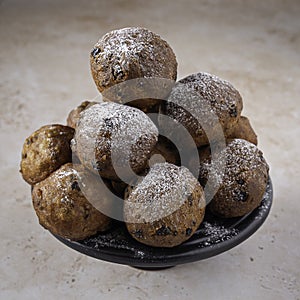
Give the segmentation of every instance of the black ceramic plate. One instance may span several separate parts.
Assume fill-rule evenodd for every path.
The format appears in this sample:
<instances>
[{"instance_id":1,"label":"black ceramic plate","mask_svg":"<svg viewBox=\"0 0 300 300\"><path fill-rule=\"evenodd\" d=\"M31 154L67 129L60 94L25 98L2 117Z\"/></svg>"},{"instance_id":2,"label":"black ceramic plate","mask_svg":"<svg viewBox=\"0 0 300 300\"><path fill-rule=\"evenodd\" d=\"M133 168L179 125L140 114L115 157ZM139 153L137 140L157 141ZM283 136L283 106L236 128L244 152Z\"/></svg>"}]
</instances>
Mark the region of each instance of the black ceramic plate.
<instances>
[{"instance_id":1,"label":"black ceramic plate","mask_svg":"<svg viewBox=\"0 0 300 300\"><path fill-rule=\"evenodd\" d=\"M166 268L177 265L196 261L208 258L229 250L242 242L252 235L263 223L267 217L271 207L273 196L273 190L271 180L269 180L264 197L260 206L250 213L242 217L227 219L218 218L206 212L205 219L196 232L188 241L178 246L171 248L157 248L144 245L137 242L128 234L124 223L115 223L114 227L109 232L100 234L82 241L76 242L56 236L55 237L63 243L72 248L84 254L103 260L116 263L128 265L139 268L152 270Z\"/></svg>"}]
</instances>

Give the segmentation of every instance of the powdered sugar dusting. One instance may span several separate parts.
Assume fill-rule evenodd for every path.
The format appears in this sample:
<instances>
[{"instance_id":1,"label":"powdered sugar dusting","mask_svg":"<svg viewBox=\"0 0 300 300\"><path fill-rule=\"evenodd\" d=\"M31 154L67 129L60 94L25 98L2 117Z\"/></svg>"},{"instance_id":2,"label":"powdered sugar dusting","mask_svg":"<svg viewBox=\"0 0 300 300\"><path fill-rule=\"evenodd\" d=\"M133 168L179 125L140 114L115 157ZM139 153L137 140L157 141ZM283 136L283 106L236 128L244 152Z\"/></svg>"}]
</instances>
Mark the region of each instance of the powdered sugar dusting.
<instances>
[{"instance_id":1,"label":"powdered sugar dusting","mask_svg":"<svg viewBox=\"0 0 300 300\"><path fill-rule=\"evenodd\" d=\"M140 183L135 187L126 201L125 208L125 214L128 219L132 218L132 220L126 220L133 223L152 222L155 220L159 220L178 210L193 192L196 187L199 184L197 180L186 167L180 167L167 163L159 163L154 165ZM204 204L200 200L199 207ZM177 221L182 222L182 219Z\"/></svg>"},{"instance_id":2,"label":"powdered sugar dusting","mask_svg":"<svg viewBox=\"0 0 300 300\"><path fill-rule=\"evenodd\" d=\"M253 218L255 215L255 226L259 227L262 223L261 219L265 219L272 203L272 187L270 181L267 186L263 201L255 212L240 218L226 219L216 217L212 215L207 211L205 218L196 232L191 239L179 246L174 253L175 248L153 248L137 242L130 237L128 231L123 223L118 224L112 230L87 239L81 242L85 246L98 250L100 255L108 252L114 255L118 251L129 258L133 259L137 262L141 261L148 262L150 267L154 261L167 262L170 257L176 256L180 253L187 253L187 256L192 250L200 256L203 249L207 255L207 248L212 250L212 255L216 255L216 249L219 249L218 254L228 249L230 244L233 246L243 241L248 236L250 231L253 231ZM232 244L228 243L223 243L232 240Z\"/></svg>"},{"instance_id":3,"label":"powdered sugar dusting","mask_svg":"<svg viewBox=\"0 0 300 300\"><path fill-rule=\"evenodd\" d=\"M110 86L113 81L120 82L129 79L141 77L158 77L176 79L177 71L177 65L176 58L171 48L168 43L152 32L146 29L138 27L130 27L112 31L104 35L95 45L91 53L91 63L92 71L99 75L94 75L95 80L100 82L99 88L102 89L106 86Z\"/></svg>"},{"instance_id":4,"label":"powdered sugar dusting","mask_svg":"<svg viewBox=\"0 0 300 300\"><path fill-rule=\"evenodd\" d=\"M201 234L206 238L204 242L204 246L209 246L223 242L230 239L235 236L239 233L238 229L234 228L227 228L224 226L217 224L211 223L207 221L206 221L202 223L201 228ZM202 247L202 244L198 244L201 245Z\"/></svg>"},{"instance_id":5,"label":"powdered sugar dusting","mask_svg":"<svg viewBox=\"0 0 300 300\"><path fill-rule=\"evenodd\" d=\"M195 132L193 134L203 135L203 130L206 131L206 127L213 126L214 128L216 125L216 121L221 124L223 130L236 124L241 112L243 106L241 97L238 91L228 82L208 73L198 73L196 74L190 75L178 82L173 89L168 99L166 110L166 113L171 116L180 123L187 124L188 128ZM197 123L197 118L200 118L202 125ZM215 114L218 118L212 118Z\"/></svg>"},{"instance_id":6,"label":"powdered sugar dusting","mask_svg":"<svg viewBox=\"0 0 300 300\"><path fill-rule=\"evenodd\" d=\"M181 84L185 84L190 87L198 93L211 104L213 110L220 118L225 113L230 115L234 117L235 116L239 115L242 109L242 99L238 91L233 87L231 83L216 76L203 72L193 74L179 81Z\"/></svg>"},{"instance_id":7,"label":"powdered sugar dusting","mask_svg":"<svg viewBox=\"0 0 300 300\"><path fill-rule=\"evenodd\" d=\"M215 182L222 184L222 188L218 192L219 196L230 201L235 200L242 201L246 201L245 197L247 190L247 186L243 186L245 180L251 176L256 178L257 182L263 180L267 180L268 166L261 151L253 144L243 139L233 139L228 145L217 157L216 159L211 162L207 159L201 163L200 174L202 178L206 177L209 171ZM221 173L219 165L225 162L225 166L224 173ZM266 188L261 186L258 183L258 188ZM239 185L237 189L237 181Z\"/></svg>"},{"instance_id":8,"label":"powdered sugar dusting","mask_svg":"<svg viewBox=\"0 0 300 300\"><path fill-rule=\"evenodd\" d=\"M95 158L95 151L99 149L106 155L105 159L114 154L116 158L113 162L122 166L128 160L132 160L136 163L139 164L147 159L147 156L153 148L153 140L157 142L158 136L158 130L148 116L138 109L110 102L96 104L85 110L80 114L80 118L75 133L75 137L72 142L72 150L76 152L81 162L86 165L89 169L94 170L99 158ZM132 154L132 145L135 145L136 149L134 158ZM142 136L143 140L139 143L137 143Z\"/></svg>"}]
</instances>

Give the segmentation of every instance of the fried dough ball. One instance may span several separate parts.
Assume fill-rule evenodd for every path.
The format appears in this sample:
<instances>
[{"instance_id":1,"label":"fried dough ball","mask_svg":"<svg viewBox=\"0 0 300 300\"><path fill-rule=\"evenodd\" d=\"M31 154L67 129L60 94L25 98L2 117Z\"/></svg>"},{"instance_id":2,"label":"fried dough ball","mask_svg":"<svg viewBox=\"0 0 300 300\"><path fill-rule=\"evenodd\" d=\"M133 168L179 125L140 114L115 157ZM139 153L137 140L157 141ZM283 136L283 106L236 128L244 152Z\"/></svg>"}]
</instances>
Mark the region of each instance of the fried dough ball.
<instances>
[{"instance_id":1,"label":"fried dough ball","mask_svg":"<svg viewBox=\"0 0 300 300\"><path fill-rule=\"evenodd\" d=\"M144 179L140 182L131 190L127 191L127 198L124 203L124 217L128 231L134 239L144 244L156 247L173 247L182 243L191 237L199 226L203 219L205 210L205 204L204 193L201 186L197 180L185 167L180 167L167 163L160 163L154 165Z\"/></svg>"},{"instance_id":2,"label":"fried dough ball","mask_svg":"<svg viewBox=\"0 0 300 300\"><path fill-rule=\"evenodd\" d=\"M91 189L95 188L93 174L88 174L82 165L75 165L68 163L61 167L44 180L38 183L33 187L32 194L33 205L41 225L56 235L73 240L81 240L95 234L99 231L104 231L108 229L111 221L108 217L95 208L85 196L86 194L99 198L90 200L95 203L108 201L105 194L92 192L92 194L88 191L84 194L81 189L81 180L82 176L88 176L91 185ZM102 203L99 206L107 205L107 203Z\"/></svg>"},{"instance_id":3,"label":"fried dough ball","mask_svg":"<svg viewBox=\"0 0 300 300\"><path fill-rule=\"evenodd\" d=\"M158 137L158 130L148 116L141 111L135 108L110 102L104 102L92 106L85 110L81 113L72 145L72 149L76 154L82 164L92 171L97 172L106 179L119 180L120 173L126 177L130 171L137 173L141 172L145 169L149 156L157 141ZM119 173L114 169L118 167Z\"/></svg>"},{"instance_id":4,"label":"fried dough ball","mask_svg":"<svg viewBox=\"0 0 300 300\"><path fill-rule=\"evenodd\" d=\"M168 95L177 76L177 63L175 55L173 51L166 41L156 34L144 28L136 27L129 27L112 31L106 34L96 43L91 52L90 59L92 75L98 89L104 95L104 100L122 103L126 100L131 101L126 104L139 108L145 112L153 112L158 110L157 104ZM141 78L147 80L137 80L127 84L122 84L120 89L109 89L113 86L131 80ZM150 78L159 78L160 80L153 80L152 83ZM154 95L149 97L149 91ZM148 97L144 98L147 93Z\"/></svg>"},{"instance_id":5,"label":"fried dough ball","mask_svg":"<svg viewBox=\"0 0 300 300\"><path fill-rule=\"evenodd\" d=\"M23 147L22 154L21 167L20 171L25 181L32 185L43 180L62 165L72 161L72 154L70 146L70 142L74 134L74 129L66 126L54 124L56 125L47 125L42 127L26 139Z\"/></svg>"},{"instance_id":6,"label":"fried dough ball","mask_svg":"<svg viewBox=\"0 0 300 300\"><path fill-rule=\"evenodd\" d=\"M243 105L242 98L237 90L228 82L208 73L196 73L188 76L178 82L172 90L163 108L164 113L186 128L189 132L198 147L209 144L208 135L210 139L218 139L220 134L224 135L223 131L229 130L236 125L240 117ZM178 130L176 126L172 126L169 130L176 138Z\"/></svg>"},{"instance_id":7,"label":"fried dough ball","mask_svg":"<svg viewBox=\"0 0 300 300\"><path fill-rule=\"evenodd\" d=\"M214 161L211 161L211 156L208 147L203 149L201 153L202 159L200 167L200 181L203 187L206 184L209 172L213 178L219 183L219 188L208 206L212 213L218 216L229 218L242 216L250 212L261 204L267 185L269 168L264 158L262 153L254 144L242 139L232 139L229 143L226 148L222 150Z\"/></svg>"}]
</instances>

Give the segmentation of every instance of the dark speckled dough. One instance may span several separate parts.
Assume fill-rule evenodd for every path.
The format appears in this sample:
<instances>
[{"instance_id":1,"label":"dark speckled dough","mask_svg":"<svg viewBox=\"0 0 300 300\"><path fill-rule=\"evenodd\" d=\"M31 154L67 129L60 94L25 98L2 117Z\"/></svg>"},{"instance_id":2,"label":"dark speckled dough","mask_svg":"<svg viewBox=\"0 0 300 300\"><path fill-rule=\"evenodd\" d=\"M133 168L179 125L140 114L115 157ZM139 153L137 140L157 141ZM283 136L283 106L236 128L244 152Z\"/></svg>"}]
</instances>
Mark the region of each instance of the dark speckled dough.
<instances>
[{"instance_id":1,"label":"dark speckled dough","mask_svg":"<svg viewBox=\"0 0 300 300\"><path fill-rule=\"evenodd\" d=\"M166 102L162 107L162 112L184 126L189 132L198 147L207 145L214 140L219 139L220 134L224 136L224 132L234 127L237 123L240 117L243 106L242 98L238 91L227 81L223 80L216 76L206 73L197 73L188 76L180 80L173 88ZM176 137L178 134L178 130L176 126L169 127L170 134ZM207 139L209 134L210 141Z\"/></svg>"},{"instance_id":2,"label":"dark speckled dough","mask_svg":"<svg viewBox=\"0 0 300 300\"><path fill-rule=\"evenodd\" d=\"M22 154L21 167L20 171L25 181L30 184L34 184L46 178L55 170L65 163L72 161L72 154L70 146L70 142L74 134L74 129L67 126L59 125L47 125L42 127L26 139L23 147Z\"/></svg>"},{"instance_id":3,"label":"dark speckled dough","mask_svg":"<svg viewBox=\"0 0 300 300\"><path fill-rule=\"evenodd\" d=\"M129 165L133 172L140 173L145 169L150 153L157 142L158 130L148 116L141 111L135 108L110 102L102 102L94 105L83 111L80 115L72 145L72 149L79 159L82 164L91 171L99 173L104 178L118 181L121 179L117 173L116 168L126 176ZM115 156L111 155L115 152Z\"/></svg>"},{"instance_id":4,"label":"dark speckled dough","mask_svg":"<svg viewBox=\"0 0 300 300\"><path fill-rule=\"evenodd\" d=\"M234 139L230 141L225 149L221 151L216 160L211 165L210 147L205 147L200 150L200 156L201 160L200 169L200 181L203 187L206 184L209 170L213 177L220 182L220 186L217 192L208 206L212 213L219 216L229 218L242 216L250 212L260 205L267 185L269 167L265 160L261 151L253 144L245 140L239 139ZM220 162L224 162L224 168L223 173Z\"/></svg>"},{"instance_id":5,"label":"dark speckled dough","mask_svg":"<svg viewBox=\"0 0 300 300\"><path fill-rule=\"evenodd\" d=\"M86 172L82 165L73 165L69 163L64 165L53 173L46 179L36 184L33 189L32 194L33 205L41 225L53 233L63 237L75 240L81 240L95 234L99 231L104 231L108 229L110 224L110 218L98 211L85 196L82 192L80 186L81 174ZM99 199L91 199L94 201L107 201L107 199L101 198L101 194L97 194Z\"/></svg>"},{"instance_id":6,"label":"dark speckled dough","mask_svg":"<svg viewBox=\"0 0 300 300\"><path fill-rule=\"evenodd\" d=\"M144 28L134 27L130 27L109 32L104 35L95 45L91 52L90 59L92 75L98 89L103 94L104 100L116 102L120 103L124 103L124 99L133 100L137 100L127 104L138 108L146 112L153 112L158 110L159 99L151 98L142 99L144 84L146 82L139 82L136 86L128 88L126 85L122 85L122 89L108 92L108 88L132 79L143 78L162 78L170 80L170 85L167 81L167 85L154 84L152 89L153 95L161 95L160 99L164 99L168 95L177 76L177 63L175 55L173 51L166 41L154 33Z\"/></svg>"}]
</instances>

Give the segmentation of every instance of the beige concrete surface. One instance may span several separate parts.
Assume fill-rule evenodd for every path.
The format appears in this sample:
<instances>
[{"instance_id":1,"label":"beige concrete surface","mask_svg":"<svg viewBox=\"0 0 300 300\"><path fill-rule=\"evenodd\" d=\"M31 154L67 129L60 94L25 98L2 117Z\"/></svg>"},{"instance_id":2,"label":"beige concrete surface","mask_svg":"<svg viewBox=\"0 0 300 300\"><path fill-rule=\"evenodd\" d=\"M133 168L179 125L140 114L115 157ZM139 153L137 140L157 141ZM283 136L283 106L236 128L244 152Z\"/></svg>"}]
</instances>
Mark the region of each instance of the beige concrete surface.
<instances>
[{"instance_id":1,"label":"beige concrete surface","mask_svg":"<svg viewBox=\"0 0 300 300\"><path fill-rule=\"evenodd\" d=\"M263 1L222 0L202 1L125 1L119 0L93 1L23 1L1 0L0 5L0 134L1 138L0 159L0 299L221 299L300 299L300 252L299 215L300 209L299 154L300 140L300 1L267 0ZM179 64L179 78L198 71L207 71L229 80L239 89L244 99L244 112L250 119L259 136L259 145L271 167L275 196L271 214L262 228L244 243L225 253L210 259L158 272L144 272L129 267L99 261L77 253L61 244L39 225L31 204L30 189L18 173L21 149L24 139L42 125L52 123L64 123L67 113L84 99L91 99L98 95L89 71L89 51L100 36L112 29L136 25L147 27L165 38L175 50Z\"/></svg>"}]
</instances>

